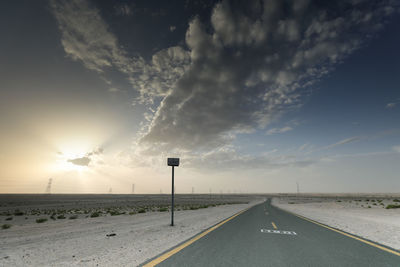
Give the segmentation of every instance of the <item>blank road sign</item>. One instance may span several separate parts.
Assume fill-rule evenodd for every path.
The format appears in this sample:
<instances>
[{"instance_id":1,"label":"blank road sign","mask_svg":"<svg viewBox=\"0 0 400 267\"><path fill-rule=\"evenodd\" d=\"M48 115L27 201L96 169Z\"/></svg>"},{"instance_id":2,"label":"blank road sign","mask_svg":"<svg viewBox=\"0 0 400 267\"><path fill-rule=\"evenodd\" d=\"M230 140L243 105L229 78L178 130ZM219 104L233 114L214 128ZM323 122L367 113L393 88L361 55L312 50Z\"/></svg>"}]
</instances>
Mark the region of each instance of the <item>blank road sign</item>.
<instances>
[{"instance_id":1,"label":"blank road sign","mask_svg":"<svg viewBox=\"0 0 400 267\"><path fill-rule=\"evenodd\" d=\"M179 166L179 158L168 158L167 161L168 166Z\"/></svg>"}]
</instances>

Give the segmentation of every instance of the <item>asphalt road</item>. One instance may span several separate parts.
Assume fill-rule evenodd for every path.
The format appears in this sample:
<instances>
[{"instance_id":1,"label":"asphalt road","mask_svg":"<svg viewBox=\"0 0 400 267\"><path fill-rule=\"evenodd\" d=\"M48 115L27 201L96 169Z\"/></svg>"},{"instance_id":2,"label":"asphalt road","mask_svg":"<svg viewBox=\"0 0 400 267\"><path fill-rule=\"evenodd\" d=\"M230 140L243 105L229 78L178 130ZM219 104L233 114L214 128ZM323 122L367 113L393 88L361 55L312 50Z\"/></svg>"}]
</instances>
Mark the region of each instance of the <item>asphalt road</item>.
<instances>
[{"instance_id":1,"label":"asphalt road","mask_svg":"<svg viewBox=\"0 0 400 267\"><path fill-rule=\"evenodd\" d=\"M400 256L393 254L300 218L270 205L270 199L264 203L255 206L224 224L161 262L156 266L260 266L400 266Z\"/></svg>"}]
</instances>

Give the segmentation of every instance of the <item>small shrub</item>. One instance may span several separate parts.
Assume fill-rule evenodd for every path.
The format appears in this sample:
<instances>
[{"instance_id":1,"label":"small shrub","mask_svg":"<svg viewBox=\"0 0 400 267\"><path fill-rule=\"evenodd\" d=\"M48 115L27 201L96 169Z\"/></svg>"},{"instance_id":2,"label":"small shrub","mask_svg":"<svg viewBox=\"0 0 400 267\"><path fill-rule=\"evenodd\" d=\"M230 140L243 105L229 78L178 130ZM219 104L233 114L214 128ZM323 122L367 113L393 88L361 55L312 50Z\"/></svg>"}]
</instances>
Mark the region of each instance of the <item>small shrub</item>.
<instances>
[{"instance_id":1,"label":"small shrub","mask_svg":"<svg viewBox=\"0 0 400 267\"><path fill-rule=\"evenodd\" d=\"M24 212L23 212L19 210L15 210L14 213L15 216L20 216L24 215Z\"/></svg>"},{"instance_id":2,"label":"small shrub","mask_svg":"<svg viewBox=\"0 0 400 267\"><path fill-rule=\"evenodd\" d=\"M0 227L3 229L8 229L13 225L8 224L4 224Z\"/></svg>"},{"instance_id":3,"label":"small shrub","mask_svg":"<svg viewBox=\"0 0 400 267\"><path fill-rule=\"evenodd\" d=\"M133 211L132 211L128 213L130 214L128 215L133 215L137 213Z\"/></svg>"},{"instance_id":4,"label":"small shrub","mask_svg":"<svg viewBox=\"0 0 400 267\"><path fill-rule=\"evenodd\" d=\"M160 212L164 212L168 211L168 208L164 207L161 207L161 209L160 207L158 211Z\"/></svg>"},{"instance_id":5,"label":"small shrub","mask_svg":"<svg viewBox=\"0 0 400 267\"><path fill-rule=\"evenodd\" d=\"M49 219L45 218L38 218L37 220L36 218L36 223L43 223L47 221Z\"/></svg>"},{"instance_id":6,"label":"small shrub","mask_svg":"<svg viewBox=\"0 0 400 267\"><path fill-rule=\"evenodd\" d=\"M53 214L51 217L50 215L50 219L55 220L56 220L56 218Z\"/></svg>"},{"instance_id":7,"label":"small shrub","mask_svg":"<svg viewBox=\"0 0 400 267\"><path fill-rule=\"evenodd\" d=\"M192 206L191 205L190 210L197 210L200 208L196 206Z\"/></svg>"},{"instance_id":8,"label":"small shrub","mask_svg":"<svg viewBox=\"0 0 400 267\"><path fill-rule=\"evenodd\" d=\"M116 210L112 210L114 211L109 211L110 215L113 216L117 216L123 214Z\"/></svg>"},{"instance_id":9,"label":"small shrub","mask_svg":"<svg viewBox=\"0 0 400 267\"><path fill-rule=\"evenodd\" d=\"M71 220L76 219L79 217L77 215L73 215L68 218Z\"/></svg>"},{"instance_id":10,"label":"small shrub","mask_svg":"<svg viewBox=\"0 0 400 267\"><path fill-rule=\"evenodd\" d=\"M57 219L66 219L66 217L62 214L60 215L59 216L58 214Z\"/></svg>"},{"instance_id":11,"label":"small shrub","mask_svg":"<svg viewBox=\"0 0 400 267\"><path fill-rule=\"evenodd\" d=\"M388 205L387 204L386 209L393 209L400 208L400 205L394 205L390 204L392 205Z\"/></svg>"},{"instance_id":12,"label":"small shrub","mask_svg":"<svg viewBox=\"0 0 400 267\"><path fill-rule=\"evenodd\" d=\"M398 199L394 199L393 202L400 202L400 200Z\"/></svg>"},{"instance_id":13,"label":"small shrub","mask_svg":"<svg viewBox=\"0 0 400 267\"><path fill-rule=\"evenodd\" d=\"M138 212L139 213L146 213L146 210L142 208L143 209L139 209Z\"/></svg>"},{"instance_id":14,"label":"small shrub","mask_svg":"<svg viewBox=\"0 0 400 267\"><path fill-rule=\"evenodd\" d=\"M99 212L93 212L90 216L91 218L98 217L100 216Z\"/></svg>"},{"instance_id":15,"label":"small shrub","mask_svg":"<svg viewBox=\"0 0 400 267\"><path fill-rule=\"evenodd\" d=\"M371 208L371 206L368 206L368 208Z\"/></svg>"},{"instance_id":16,"label":"small shrub","mask_svg":"<svg viewBox=\"0 0 400 267\"><path fill-rule=\"evenodd\" d=\"M337 200L336 202L343 202L341 200Z\"/></svg>"},{"instance_id":17,"label":"small shrub","mask_svg":"<svg viewBox=\"0 0 400 267\"><path fill-rule=\"evenodd\" d=\"M377 205L377 203L373 203L373 205Z\"/></svg>"},{"instance_id":18,"label":"small shrub","mask_svg":"<svg viewBox=\"0 0 400 267\"><path fill-rule=\"evenodd\" d=\"M290 202L287 204L295 204L295 202Z\"/></svg>"},{"instance_id":19,"label":"small shrub","mask_svg":"<svg viewBox=\"0 0 400 267\"><path fill-rule=\"evenodd\" d=\"M4 220L9 221L13 219L13 217L9 217Z\"/></svg>"}]
</instances>

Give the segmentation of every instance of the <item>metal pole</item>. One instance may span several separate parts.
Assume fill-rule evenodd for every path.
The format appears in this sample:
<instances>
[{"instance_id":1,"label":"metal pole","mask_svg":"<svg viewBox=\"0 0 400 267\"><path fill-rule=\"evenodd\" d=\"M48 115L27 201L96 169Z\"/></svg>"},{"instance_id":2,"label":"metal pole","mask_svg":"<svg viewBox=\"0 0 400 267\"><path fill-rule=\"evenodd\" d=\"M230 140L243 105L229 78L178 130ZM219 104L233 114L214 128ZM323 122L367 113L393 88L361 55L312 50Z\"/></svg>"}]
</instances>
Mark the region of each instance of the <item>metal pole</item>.
<instances>
[{"instance_id":1,"label":"metal pole","mask_svg":"<svg viewBox=\"0 0 400 267\"><path fill-rule=\"evenodd\" d=\"M174 166L172 166L172 200L171 215L171 226L174 226Z\"/></svg>"}]
</instances>

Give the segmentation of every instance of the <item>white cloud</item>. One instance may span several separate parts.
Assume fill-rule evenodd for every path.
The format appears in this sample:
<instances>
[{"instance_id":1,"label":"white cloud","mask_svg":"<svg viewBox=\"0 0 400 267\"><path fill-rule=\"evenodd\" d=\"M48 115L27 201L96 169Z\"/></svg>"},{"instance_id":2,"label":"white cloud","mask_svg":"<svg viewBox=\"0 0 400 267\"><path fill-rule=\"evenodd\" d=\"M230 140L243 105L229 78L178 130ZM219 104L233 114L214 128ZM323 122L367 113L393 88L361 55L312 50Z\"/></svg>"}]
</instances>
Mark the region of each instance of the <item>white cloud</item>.
<instances>
[{"instance_id":1,"label":"white cloud","mask_svg":"<svg viewBox=\"0 0 400 267\"><path fill-rule=\"evenodd\" d=\"M393 146L392 149L397 152L400 153L400 146Z\"/></svg>"},{"instance_id":2,"label":"white cloud","mask_svg":"<svg viewBox=\"0 0 400 267\"><path fill-rule=\"evenodd\" d=\"M350 143L356 142L361 140L361 137L355 136L356 137L347 138L337 142L337 143L332 144L325 147L323 148L326 149L330 149L334 147Z\"/></svg>"},{"instance_id":3,"label":"white cloud","mask_svg":"<svg viewBox=\"0 0 400 267\"><path fill-rule=\"evenodd\" d=\"M390 109L395 108L398 103L392 102L394 103L388 103L386 106L386 108Z\"/></svg>"},{"instance_id":4,"label":"white cloud","mask_svg":"<svg viewBox=\"0 0 400 267\"><path fill-rule=\"evenodd\" d=\"M286 127L278 128L273 128L267 131L267 134L270 135L276 134L283 133L293 130L293 128L289 126L284 126Z\"/></svg>"},{"instance_id":5,"label":"white cloud","mask_svg":"<svg viewBox=\"0 0 400 267\"><path fill-rule=\"evenodd\" d=\"M51 5L53 13L59 25L59 28L62 34L62 44L67 55L73 59L82 62L84 66L101 74L106 82L111 86L112 82L104 76L108 70L114 69L126 75L128 80L135 90L141 94L137 101L144 103L147 102L151 103L155 97L164 97L186 70L190 61L189 52L177 46L164 49L154 54L151 62L147 62L140 56L129 56L127 52L121 47L115 35L109 31L109 27L101 17L98 9L85 0L81 1L77 0L65 1L52 0ZM128 6L124 5L119 7L126 15L131 12ZM112 86L109 91L116 91Z\"/></svg>"},{"instance_id":6,"label":"white cloud","mask_svg":"<svg viewBox=\"0 0 400 267\"><path fill-rule=\"evenodd\" d=\"M209 170L216 171L222 171L240 169L282 169L290 167L305 167L314 163L314 161L307 159L300 159L293 155L272 155L278 151L276 149L267 152L261 155L247 155L239 154L232 146L228 145L210 151L201 155L195 154L188 154L184 155L185 160L184 164L185 168L194 168L205 171Z\"/></svg>"},{"instance_id":7,"label":"white cloud","mask_svg":"<svg viewBox=\"0 0 400 267\"><path fill-rule=\"evenodd\" d=\"M301 106L302 89L318 81L332 69L334 65L342 60L361 45L366 35L373 33L373 26L385 16L386 3L370 3L366 5L347 6L344 13L341 5L337 5L338 12L330 12L305 3L301 5L286 5L279 1L270 1L257 6L222 1L216 4L211 14L211 28L206 30L206 26L197 17L192 20L186 33L186 43L190 50L191 64L162 101L146 134L141 138L142 143L152 144L163 150L178 148L186 150L226 145L226 136L234 135L238 132L249 132L265 127L274 119L285 112ZM368 14L367 20L362 14Z\"/></svg>"},{"instance_id":8,"label":"white cloud","mask_svg":"<svg viewBox=\"0 0 400 267\"><path fill-rule=\"evenodd\" d=\"M302 145L298 148L298 151L303 151L307 148L310 147L309 143L306 143Z\"/></svg>"},{"instance_id":9,"label":"white cloud","mask_svg":"<svg viewBox=\"0 0 400 267\"><path fill-rule=\"evenodd\" d=\"M122 90L117 89L119 88L112 87L107 90L112 93L120 92Z\"/></svg>"},{"instance_id":10,"label":"white cloud","mask_svg":"<svg viewBox=\"0 0 400 267\"><path fill-rule=\"evenodd\" d=\"M123 4L115 6L115 10L118 15L129 16L133 14L132 9L132 7L127 4Z\"/></svg>"},{"instance_id":11,"label":"white cloud","mask_svg":"<svg viewBox=\"0 0 400 267\"><path fill-rule=\"evenodd\" d=\"M146 114L147 123L143 122L141 144L145 153L176 150L186 151L196 149L213 149L230 143L237 133L246 133L265 128L270 122L289 110L297 108L301 105L302 89L318 81L332 69L334 65L342 60L361 45L366 35L371 35L378 24L386 18L389 5L386 1L346 7L346 12L328 12L304 1L298 1L294 4L284 4L280 1L255 2L251 5L235 2L222 1L216 4L212 11L209 30L197 16L189 24L186 34L186 44L189 50L177 46L166 48L154 54L150 61L146 62L141 56L131 56L125 51L100 15L99 10L87 1L64 1L52 0L51 5L62 35L62 44L67 55L73 59L82 62L86 67L103 75L110 69L123 73L140 96L135 102L153 104L156 97L162 101L153 115ZM331 6L340 11L343 5ZM276 131L288 131L290 127L286 127ZM123 8L126 15L131 9Z\"/></svg>"}]
</instances>

